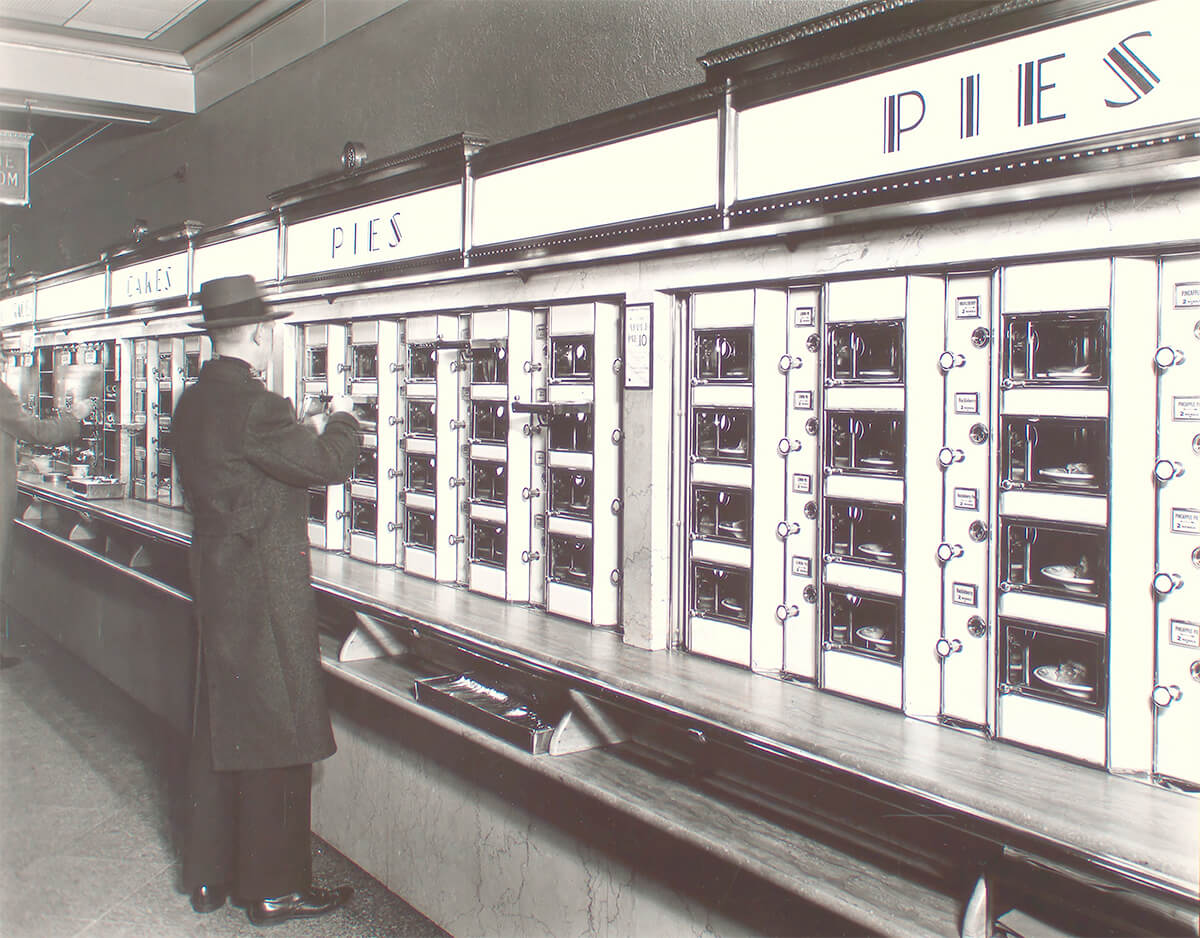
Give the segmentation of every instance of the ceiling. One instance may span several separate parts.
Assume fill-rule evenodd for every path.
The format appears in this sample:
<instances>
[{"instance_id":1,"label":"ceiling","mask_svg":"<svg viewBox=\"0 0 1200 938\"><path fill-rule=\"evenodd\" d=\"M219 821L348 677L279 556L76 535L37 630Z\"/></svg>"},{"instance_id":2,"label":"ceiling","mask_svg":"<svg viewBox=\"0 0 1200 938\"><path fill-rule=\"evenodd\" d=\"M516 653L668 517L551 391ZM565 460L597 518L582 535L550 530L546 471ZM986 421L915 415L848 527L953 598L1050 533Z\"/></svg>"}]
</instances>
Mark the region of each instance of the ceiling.
<instances>
[{"instance_id":1,"label":"ceiling","mask_svg":"<svg viewBox=\"0 0 1200 938\"><path fill-rule=\"evenodd\" d=\"M0 0L0 129L31 132L30 165L31 173L75 148L102 136L106 140L168 123L199 111L216 100L200 79L203 73L241 43L254 42L308 5L356 3L375 8L375 15L396 4L359 0ZM321 34L296 51L297 58L338 37ZM264 76L255 74L237 84L220 81L220 97Z\"/></svg>"}]
</instances>

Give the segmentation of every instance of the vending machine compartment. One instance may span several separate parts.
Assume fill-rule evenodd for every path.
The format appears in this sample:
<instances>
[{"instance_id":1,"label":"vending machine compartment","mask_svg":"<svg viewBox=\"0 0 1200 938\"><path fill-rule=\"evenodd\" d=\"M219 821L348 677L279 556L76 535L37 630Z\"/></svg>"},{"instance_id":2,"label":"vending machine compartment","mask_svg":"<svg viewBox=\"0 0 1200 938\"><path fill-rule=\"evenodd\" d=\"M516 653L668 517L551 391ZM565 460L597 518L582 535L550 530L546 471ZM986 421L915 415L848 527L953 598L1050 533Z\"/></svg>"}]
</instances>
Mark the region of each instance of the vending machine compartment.
<instances>
[{"instance_id":1,"label":"vending machine compartment","mask_svg":"<svg viewBox=\"0 0 1200 938\"><path fill-rule=\"evenodd\" d=\"M589 407L576 409L572 408L552 411L548 414L549 438L549 449L559 451L592 453L594 442L593 417Z\"/></svg>"},{"instance_id":2,"label":"vending machine compartment","mask_svg":"<svg viewBox=\"0 0 1200 938\"><path fill-rule=\"evenodd\" d=\"M1103 711L1106 704L1106 638L1101 635L1084 634L1020 620L1000 617L1000 647L1004 651L1000 692L1019 694L1090 710Z\"/></svg>"},{"instance_id":3,"label":"vending machine compartment","mask_svg":"<svg viewBox=\"0 0 1200 938\"><path fill-rule=\"evenodd\" d=\"M751 610L751 586L750 569L699 561L692 561L692 611L695 616L722 621L749 629Z\"/></svg>"},{"instance_id":4,"label":"vending machine compartment","mask_svg":"<svg viewBox=\"0 0 1200 938\"><path fill-rule=\"evenodd\" d=\"M405 459L405 491L410 492L431 495L436 495L436 458L434 454L416 453L407 453Z\"/></svg>"},{"instance_id":5,"label":"vending machine compartment","mask_svg":"<svg viewBox=\"0 0 1200 938\"><path fill-rule=\"evenodd\" d=\"M356 462L351 474L350 481L369 484L373 486L377 484L378 478L378 455L375 435L371 435L365 439L360 447Z\"/></svg>"},{"instance_id":6,"label":"vending machine compartment","mask_svg":"<svg viewBox=\"0 0 1200 938\"><path fill-rule=\"evenodd\" d=\"M850 472L897 477L903 475L905 430L903 414L830 411L826 413L826 429L825 466L827 473Z\"/></svg>"},{"instance_id":7,"label":"vending machine compartment","mask_svg":"<svg viewBox=\"0 0 1200 938\"><path fill-rule=\"evenodd\" d=\"M470 380L472 384L508 384L508 361L506 345L498 343L487 344L473 345L467 352L470 368Z\"/></svg>"},{"instance_id":8,"label":"vending machine compartment","mask_svg":"<svg viewBox=\"0 0 1200 938\"><path fill-rule=\"evenodd\" d=\"M434 512L409 506L405 507L404 536L405 546L426 548L431 550L435 548L436 534L436 528Z\"/></svg>"},{"instance_id":9,"label":"vending machine compartment","mask_svg":"<svg viewBox=\"0 0 1200 938\"><path fill-rule=\"evenodd\" d=\"M692 487L691 533L696 537L742 545L751 544L753 523L752 508L752 493L745 489L713 485L697 484Z\"/></svg>"},{"instance_id":10,"label":"vending machine compartment","mask_svg":"<svg viewBox=\"0 0 1200 938\"><path fill-rule=\"evenodd\" d=\"M373 434L377 432L378 424L378 403L376 398L372 397L354 398L352 405L352 411L360 426L360 431L365 434Z\"/></svg>"},{"instance_id":11,"label":"vending machine compartment","mask_svg":"<svg viewBox=\"0 0 1200 938\"><path fill-rule=\"evenodd\" d=\"M591 470L562 467L551 467L550 472L550 484L549 511L551 515L587 520L592 518L594 491L593 474Z\"/></svg>"},{"instance_id":12,"label":"vending machine compartment","mask_svg":"<svg viewBox=\"0 0 1200 938\"><path fill-rule=\"evenodd\" d=\"M752 451L752 410L742 408L694 407L693 412L693 455L701 461L750 464Z\"/></svg>"},{"instance_id":13,"label":"vending machine compartment","mask_svg":"<svg viewBox=\"0 0 1200 938\"><path fill-rule=\"evenodd\" d=\"M408 349L408 377L411 382L436 381L438 353L436 345L429 343L409 344Z\"/></svg>"},{"instance_id":14,"label":"vending machine compartment","mask_svg":"<svg viewBox=\"0 0 1200 938\"><path fill-rule=\"evenodd\" d=\"M1004 387L1025 386L1103 386L1107 384L1108 341L1105 311L1063 313L1043 313L1005 317L1002 373Z\"/></svg>"},{"instance_id":15,"label":"vending machine compartment","mask_svg":"<svg viewBox=\"0 0 1200 938\"><path fill-rule=\"evenodd\" d=\"M1002 476L1001 486L1006 489L1023 488L1070 493L1107 493L1108 487L1109 447L1106 419L1022 416L1008 416L1003 419Z\"/></svg>"},{"instance_id":16,"label":"vending machine compartment","mask_svg":"<svg viewBox=\"0 0 1200 938\"><path fill-rule=\"evenodd\" d=\"M842 323L829 325L826 346L826 375L828 383L887 384L902 382L904 372L904 322L898 321Z\"/></svg>"},{"instance_id":17,"label":"vending machine compartment","mask_svg":"<svg viewBox=\"0 0 1200 938\"><path fill-rule=\"evenodd\" d=\"M323 488L312 488L308 490L308 521L324 526L326 518L328 494L327 489Z\"/></svg>"},{"instance_id":18,"label":"vending machine compartment","mask_svg":"<svg viewBox=\"0 0 1200 938\"><path fill-rule=\"evenodd\" d=\"M504 569L507 561L507 547L506 526L502 523L482 519L472 518L470 522L469 557L471 562Z\"/></svg>"},{"instance_id":19,"label":"vending machine compartment","mask_svg":"<svg viewBox=\"0 0 1200 938\"><path fill-rule=\"evenodd\" d=\"M593 552L591 539L560 533L550 533L548 538L549 544L549 564L547 573L549 581L579 588L590 589L592 585L592 562Z\"/></svg>"},{"instance_id":20,"label":"vending machine compartment","mask_svg":"<svg viewBox=\"0 0 1200 938\"><path fill-rule=\"evenodd\" d=\"M509 407L505 401L473 400L470 406L470 438L472 442L491 443L503 445L507 442L509 427Z\"/></svg>"},{"instance_id":21,"label":"vending machine compartment","mask_svg":"<svg viewBox=\"0 0 1200 938\"><path fill-rule=\"evenodd\" d=\"M827 587L824 606L824 640L826 647L892 661L899 661L903 651L901 599Z\"/></svg>"},{"instance_id":22,"label":"vending machine compartment","mask_svg":"<svg viewBox=\"0 0 1200 938\"><path fill-rule=\"evenodd\" d=\"M349 365L351 382L378 381L378 347L377 342L371 341L359 344L352 344L350 348Z\"/></svg>"},{"instance_id":23,"label":"vending machine compartment","mask_svg":"<svg viewBox=\"0 0 1200 938\"><path fill-rule=\"evenodd\" d=\"M471 465L469 497L472 503L504 506L507 501L507 468L504 462L488 460L472 460Z\"/></svg>"},{"instance_id":24,"label":"vending machine compartment","mask_svg":"<svg viewBox=\"0 0 1200 938\"><path fill-rule=\"evenodd\" d=\"M304 354L302 368L302 379L318 382L326 382L329 376L328 347L328 327L324 325L309 325L304 327Z\"/></svg>"},{"instance_id":25,"label":"vending machine compartment","mask_svg":"<svg viewBox=\"0 0 1200 938\"><path fill-rule=\"evenodd\" d=\"M695 330L693 340L693 378L698 383L747 383L753 380L752 328L720 328L720 329Z\"/></svg>"},{"instance_id":26,"label":"vending machine compartment","mask_svg":"<svg viewBox=\"0 0 1200 938\"><path fill-rule=\"evenodd\" d=\"M374 498L356 495L351 495L350 500L350 530L354 533L374 537L377 529L377 504Z\"/></svg>"},{"instance_id":27,"label":"vending machine compartment","mask_svg":"<svg viewBox=\"0 0 1200 938\"><path fill-rule=\"evenodd\" d=\"M436 415L437 405L435 399L413 398L409 397L407 401L406 425L409 435L421 437L432 438L436 436Z\"/></svg>"},{"instance_id":28,"label":"vending machine compartment","mask_svg":"<svg viewBox=\"0 0 1200 938\"><path fill-rule=\"evenodd\" d=\"M900 506L884 504L878 505L829 498L826 503L825 550L827 560L852 562L895 569L902 567L904 561L903 510Z\"/></svg>"},{"instance_id":29,"label":"vending machine compartment","mask_svg":"<svg viewBox=\"0 0 1200 938\"><path fill-rule=\"evenodd\" d=\"M555 336L551 337L550 362L550 382L555 383L591 383L594 373L594 337L590 335L577 335L573 336Z\"/></svg>"},{"instance_id":30,"label":"vending machine compartment","mask_svg":"<svg viewBox=\"0 0 1200 938\"><path fill-rule=\"evenodd\" d=\"M1015 590L1091 602L1104 602L1107 595L1108 530L1064 525L1041 521L1007 519L1002 522L1000 561L1001 591Z\"/></svg>"}]
</instances>

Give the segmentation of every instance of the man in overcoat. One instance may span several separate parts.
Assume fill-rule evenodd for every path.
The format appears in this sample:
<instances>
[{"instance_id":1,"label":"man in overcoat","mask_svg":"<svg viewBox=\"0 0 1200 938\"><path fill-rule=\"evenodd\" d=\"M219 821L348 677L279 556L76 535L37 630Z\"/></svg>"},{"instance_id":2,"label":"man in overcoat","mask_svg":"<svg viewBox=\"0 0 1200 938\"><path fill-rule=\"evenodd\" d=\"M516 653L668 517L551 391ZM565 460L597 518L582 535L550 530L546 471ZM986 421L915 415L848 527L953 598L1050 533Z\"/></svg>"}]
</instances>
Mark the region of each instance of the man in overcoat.
<instances>
[{"instance_id":1,"label":"man in overcoat","mask_svg":"<svg viewBox=\"0 0 1200 938\"><path fill-rule=\"evenodd\" d=\"M308 488L344 482L352 471L360 445L349 398L335 398L323 429L297 420L291 402L269 391L257 377L271 361L273 321L288 313L268 310L252 277L240 276L207 281L199 290L203 320L188 324L209 331L215 354L180 397L172 419L172 445L187 503L195 519L189 563L198 631L196 706L188 773L191 793L183 853L183 880L197 912L215 911L230 893L257 925L322 914L345 904L352 892L349 886L327 889L311 884L310 807L312 764L335 752L319 656L317 611L312 587L307 530Z\"/></svg>"}]
</instances>

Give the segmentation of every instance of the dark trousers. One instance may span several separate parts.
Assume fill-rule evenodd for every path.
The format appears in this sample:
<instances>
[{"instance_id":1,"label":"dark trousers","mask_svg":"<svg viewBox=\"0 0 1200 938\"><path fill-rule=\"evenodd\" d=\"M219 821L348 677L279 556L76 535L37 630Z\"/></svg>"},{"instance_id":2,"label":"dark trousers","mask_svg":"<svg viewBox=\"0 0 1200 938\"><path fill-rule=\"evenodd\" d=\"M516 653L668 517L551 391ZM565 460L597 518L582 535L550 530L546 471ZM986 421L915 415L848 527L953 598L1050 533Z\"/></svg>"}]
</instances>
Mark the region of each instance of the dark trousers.
<instances>
[{"instance_id":1,"label":"dark trousers","mask_svg":"<svg viewBox=\"0 0 1200 938\"><path fill-rule=\"evenodd\" d=\"M279 896L311 886L311 764L268 769L227 772L213 770L208 702L202 674L188 768L189 799L186 808L182 876L184 889L190 892L202 884L226 889L237 899L247 901Z\"/></svg>"}]
</instances>

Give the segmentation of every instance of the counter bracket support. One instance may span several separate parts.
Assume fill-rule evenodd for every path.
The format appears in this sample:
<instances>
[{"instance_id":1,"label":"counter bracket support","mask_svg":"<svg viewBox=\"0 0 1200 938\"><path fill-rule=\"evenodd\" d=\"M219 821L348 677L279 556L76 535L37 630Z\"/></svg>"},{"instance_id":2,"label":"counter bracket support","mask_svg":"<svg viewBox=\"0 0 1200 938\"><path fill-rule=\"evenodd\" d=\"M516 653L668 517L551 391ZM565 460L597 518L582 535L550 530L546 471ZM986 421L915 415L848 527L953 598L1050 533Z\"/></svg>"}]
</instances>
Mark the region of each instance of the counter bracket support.
<instances>
[{"instance_id":1,"label":"counter bracket support","mask_svg":"<svg viewBox=\"0 0 1200 938\"><path fill-rule=\"evenodd\" d=\"M357 610L355 616L357 624L340 646L338 658L340 662L357 661L399 656L408 653L408 647L390 630L378 620Z\"/></svg>"},{"instance_id":2,"label":"counter bracket support","mask_svg":"<svg viewBox=\"0 0 1200 938\"><path fill-rule=\"evenodd\" d=\"M549 743L549 755L563 755L606 746L626 741L630 736L617 722L611 708L602 705L593 699L572 688L569 692L570 706L555 728Z\"/></svg>"}]
</instances>

